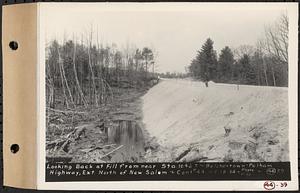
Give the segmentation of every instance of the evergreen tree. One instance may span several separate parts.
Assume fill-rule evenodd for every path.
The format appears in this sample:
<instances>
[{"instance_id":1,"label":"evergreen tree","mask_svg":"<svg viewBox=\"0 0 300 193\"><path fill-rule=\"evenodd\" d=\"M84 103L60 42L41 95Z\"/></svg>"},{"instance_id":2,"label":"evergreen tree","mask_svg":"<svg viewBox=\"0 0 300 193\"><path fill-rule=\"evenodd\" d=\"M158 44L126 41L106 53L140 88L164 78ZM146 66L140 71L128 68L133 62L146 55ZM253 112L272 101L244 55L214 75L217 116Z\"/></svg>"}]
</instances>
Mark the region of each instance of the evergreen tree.
<instances>
[{"instance_id":1,"label":"evergreen tree","mask_svg":"<svg viewBox=\"0 0 300 193\"><path fill-rule=\"evenodd\" d=\"M194 78L196 78L200 77L200 65L198 65L198 63L196 59L193 59L191 62L190 66L189 67L189 71Z\"/></svg>"},{"instance_id":2,"label":"evergreen tree","mask_svg":"<svg viewBox=\"0 0 300 193\"><path fill-rule=\"evenodd\" d=\"M232 69L234 64L234 60L233 53L229 47L227 46L221 50L221 53L219 57L218 65L217 69L218 73L218 81L223 82L228 82L232 77Z\"/></svg>"},{"instance_id":3,"label":"evergreen tree","mask_svg":"<svg viewBox=\"0 0 300 193\"><path fill-rule=\"evenodd\" d=\"M145 62L145 66L146 76L148 71L149 70L149 66L151 62L153 59L153 54L152 50L147 47L144 47L142 53L143 58Z\"/></svg>"},{"instance_id":4,"label":"evergreen tree","mask_svg":"<svg viewBox=\"0 0 300 193\"><path fill-rule=\"evenodd\" d=\"M256 84L256 75L254 67L251 65L250 61L250 57L246 54L245 53L241 59L240 59L238 63L239 63L239 79L242 84Z\"/></svg>"},{"instance_id":5,"label":"evergreen tree","mask_svg":"<svg viewBox=\"0 0 300 193\"><path fill-rule=\"evenodd\" d=\"M193 60L191 65L190 68L192 74L196 75L196 77L194 77L204 81L215 80L217 77L217 69L216 71L217 63L217 56L216 52L213 48L213 41L209 38L208 38L205 43L202 47L200 51L199 50L195 60Z\"/></svg>"}]
</instances>

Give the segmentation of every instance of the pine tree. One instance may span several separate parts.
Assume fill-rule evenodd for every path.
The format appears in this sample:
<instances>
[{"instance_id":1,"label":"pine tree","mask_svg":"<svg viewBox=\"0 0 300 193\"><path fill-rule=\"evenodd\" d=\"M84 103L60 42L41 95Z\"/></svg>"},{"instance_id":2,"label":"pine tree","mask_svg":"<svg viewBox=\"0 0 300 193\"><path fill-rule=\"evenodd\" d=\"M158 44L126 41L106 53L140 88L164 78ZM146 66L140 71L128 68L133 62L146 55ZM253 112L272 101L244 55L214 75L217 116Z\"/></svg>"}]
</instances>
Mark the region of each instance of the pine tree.
<instances>
[{"instance_id":1,"label":"pine tree","mask_svg":"<svg viewBox=\"0 0 300 193\"><path fill-rule=\"evenodd\" d=\"M216 52L213 48L213 41L209 38L208 38L205 43L202 47L200 51L198 51L198 53L196 57L192 62L191 67L190 65L190 70L195 71L190 73L196 75L196 78L204 81L215 80L217 77L217 69L216 71L217 63L217 56Z\"/></svg>"},{"instance_id":2,"label":"pine tree","mask_svg":"<svg viewBox=\"0 0 300 193\"><path fill-rule=\"evenodd\" d=\"M145 66L146 76L147 74L149 69L149 65L153 59L153 54L152 50L146 47L144 47L142 53L143 58L145 62Z\"/></svg>"},{"instance_id":3,"label":"pine tree","mask_svg":"<svg viewBox=\"0 0 300 193\"><path fill-rule=\"evenodd\" d=\"M246 54L244 54L242 58L239 61L239 82L243 83L244 84L256 84L256 75L254 67L251 65L249 56Z\"/></svg>"},{"instance_id":4,"label":"pine tree","mask_svg":"<svg viewBox=\"0 0 300 193\"><path fill-rule=\"evenodd\" d=\"M218 81L223 82L228 82L232 77L232 70L234 63L234 59L233 54L231 50L227 45L226 47L221 50L221 53L219 57L218 65L217 69L218 73Z\"/></svg>"}]
</instances>

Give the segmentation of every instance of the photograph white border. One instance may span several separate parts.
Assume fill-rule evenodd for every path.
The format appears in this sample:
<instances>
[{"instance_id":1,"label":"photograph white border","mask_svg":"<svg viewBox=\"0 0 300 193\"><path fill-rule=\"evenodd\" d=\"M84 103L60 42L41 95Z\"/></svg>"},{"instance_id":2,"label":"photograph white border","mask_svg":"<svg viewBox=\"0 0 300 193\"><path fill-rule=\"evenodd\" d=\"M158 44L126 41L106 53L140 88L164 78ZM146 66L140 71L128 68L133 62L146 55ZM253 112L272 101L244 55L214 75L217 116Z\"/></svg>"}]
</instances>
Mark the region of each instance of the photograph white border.
<instances>
[{"instance_id":1,"label":"photograph white border","mask_svg":"<svg viewBox=\"0 0 300 193\"><path fill-rule=\"evenodd\" d=\"M46 154L45 149L46 129L45 115L46 111L45 102L45 33L45 18L44 13L45 7L50 6L54 3L38 3L38 52L37 76L38 100L38 111L37 145L38 143L37 152L38 162L37 169L37 188L51 190L151 190L153 191L158 190L179 191L220 190L238 190L242 191L257 190L264 190L263 185L264 181L114 181L92 182L45 182L45 170ZM162 9L172 6L182 10L190 9L197 9L198 5L213 9L229 6L260 6L279 6L286 7L289 17L289 87L288 91L289 99L289 150L291 166L291 181L287 181L288 185L286 188L277 187L273 190L298 190L298 116L297 112L298 102L298 17L298 3L101 3L104 9L108 4L112 7L114 6L118 9L138 9L142 11L144 6ZM87 3L59 3L71 5L75 4L79 7L80 4L87 4ZM282 181L273 181L279 183Z\"/></svg>"}]
</instances>

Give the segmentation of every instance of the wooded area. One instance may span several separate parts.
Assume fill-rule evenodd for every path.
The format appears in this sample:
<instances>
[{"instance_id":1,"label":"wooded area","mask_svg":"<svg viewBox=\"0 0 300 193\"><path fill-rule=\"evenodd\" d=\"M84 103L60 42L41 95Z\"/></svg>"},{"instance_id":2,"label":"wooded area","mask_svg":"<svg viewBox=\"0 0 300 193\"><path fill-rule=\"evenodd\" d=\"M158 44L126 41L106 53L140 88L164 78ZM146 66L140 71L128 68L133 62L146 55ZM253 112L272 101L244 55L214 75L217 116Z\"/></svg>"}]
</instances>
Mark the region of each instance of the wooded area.
<instances>
[{"instance_id":1,"label":"wooded area","mask_svg":"<svg viewBox=\"0 0 300 193\"><path fill-rule=\"evenodd\" d=\"M118 92L119 88L145 89L154 82L158 82L155 73L154 53L150 48L146 47L139 49L131 48L128 46L122 50L118 49L116 44L108 45L105 47L101 44L92 44L92 32L87 41L82 40L78 43L76 39L65 41L60 45L57 40L53 40L47 48L46 64L47 102L47 107L54 108L57 106L69 108L73 109L79 106L87 107L91 105L96 107L102 104L111 103L114 99L114 95Z\"/></svg>"},{"instance_id":2,"label":"wooded area","mask_svg":"<svg viewBox=\"0 0 300 193\"><path fill-rule=\"evenodd\" d=\"M124 149L118 153L125 151L125 147L115 145L120 142L120 137L124 133L118 132L113 135L108 134L117 129L124 131L120 127L121 122L130 123L128 127L132 125L137 125L141 122L140 103L140 98L149 88L158 83L158 78L155 72L155 54L153 50L147 47L139 49L134 46L127 45L121 49L114 44L104 46L97 41L94 44L92 31L86 40L82 38L78 42L74 36L72 40L63 41L61 44L56 40L51 41L46 48L46 104L47 108L46 119L47 130L46 139L47 161L57 161L70 162L71 160L81 162L89 162L93 161L97 162L118 159L111 157L111 154L122 147ZM121 154L118 160L122 161L140 158L134 151L131 155L126 155ZM100 153L96 151L92 149L100 149ZM140 126L134 126L141 131ZM101 155L94 155L95 151Z\"/></svg>"},{"instance_id":3,"label":"wooded area","mask_svg":"<svg viewBox=\"0 0 300 193\"><path fill-rule=\"evenodd\" d=\"M194 59L192 60L188 70L192 77L205 81L209 81L211 80L215 82L229 83L270 86L288 86L288 15L282 14L274 24L265 27L265 33L264 37L257 41L257 46L243 45L233 50L227 46L221 50L221 52L217 58L217 53L213 47L214 43L212 39L208 38L199 51Z\"/></svg>"}]
</instances>

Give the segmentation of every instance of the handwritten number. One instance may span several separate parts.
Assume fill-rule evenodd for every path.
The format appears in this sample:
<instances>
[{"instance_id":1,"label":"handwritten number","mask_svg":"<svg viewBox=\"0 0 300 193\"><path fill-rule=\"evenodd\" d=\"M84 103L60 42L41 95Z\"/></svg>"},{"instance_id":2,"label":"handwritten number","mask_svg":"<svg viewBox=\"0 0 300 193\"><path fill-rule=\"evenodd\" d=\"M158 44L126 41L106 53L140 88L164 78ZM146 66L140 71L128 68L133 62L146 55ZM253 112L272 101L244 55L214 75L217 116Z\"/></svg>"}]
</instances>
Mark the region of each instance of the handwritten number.
<instances>
[{"instance_id":1,"label":"handwritten number","mask_svg":"<svg viewBox=\"0 0 300 193\"><path fill-rule=\"evenodd\" d=\"M282 184L281 182L281 187L287 187L287 182L283 182Z\"/></svg>"}]
</instances>

